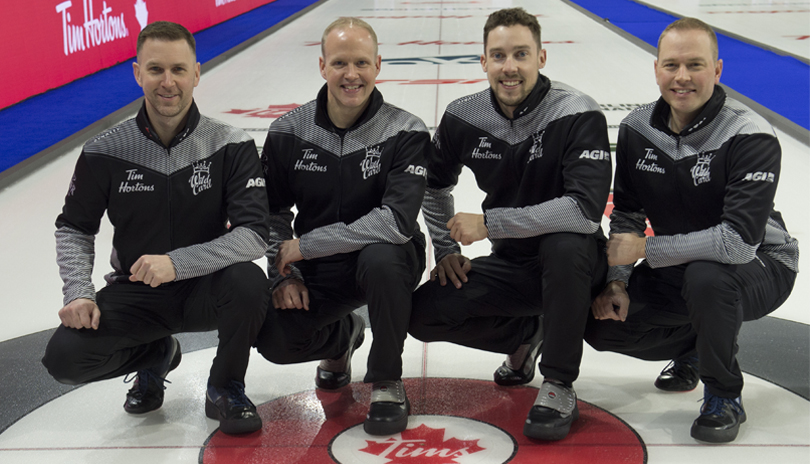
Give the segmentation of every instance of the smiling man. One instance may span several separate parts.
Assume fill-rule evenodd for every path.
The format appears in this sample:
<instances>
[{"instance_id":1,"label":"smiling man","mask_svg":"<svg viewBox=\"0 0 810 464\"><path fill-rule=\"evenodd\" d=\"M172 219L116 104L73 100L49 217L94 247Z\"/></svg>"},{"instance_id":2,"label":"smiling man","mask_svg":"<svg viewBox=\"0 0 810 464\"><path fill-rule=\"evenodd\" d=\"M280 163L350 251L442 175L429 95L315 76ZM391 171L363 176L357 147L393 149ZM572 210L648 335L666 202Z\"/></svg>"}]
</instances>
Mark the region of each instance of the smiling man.
<instances>
[{"instance_id":1,"label":"smiling man","mask_svg":"<svg viewBox=\"0 0 810 464\"><path fill-rule=\"evenodd\" d=\"M599 226L609 191L612 170L605 118L595 100L562 83L552 81L538 72L546 65L546 51L542 48L539 24L536 17L519 8L500 10L489 16L484 28L484 53L480 61L491 88L448 104L434 139L436 154L429 159L428 184L422 209L435 248L436 266L429 281L415 292L410 334L423 341L447 341L479 349L508 354L506 361L494 374L495 382L503 386L526 384L534 379L536 361L542 348L540 370L544 378L535 404L530 410L524 426L524 435L542 440L559 440L565 437L579 413L573 383L578 376L583 347L582 338L592 297L602 288L607 267L603 251L605 239ZM486 194L481 214L455 213L451 192L464 165L472 170L479 186ZM461 254L460 246L486 239L492 241L492 254L471 260Z\"/></svg>"},{"instance_id":2,"label":"smiling man","mask_svg":"<svg viewBox=\"0 0 810 464\"><path fill-rule=\"evenodd\" d=\"M419 282L425 266L425 239L416 222L425 187L425 157L432 149L429 134L422 120L384 101L374 82L381 69L381 58L377 52L377 37L370 25L358 18L340 18L327 27L323 34L319 69L326 82L316 99L272 122L262 153L271 213L271 237L268 272L273 280L272 306L257 343L258 351L270 361L282 364L321 360L315 382L318 389L335 390L351 383L351 357L364 339L364 320L352 311L367 303L373 337L364 381L372 384L371 404L363 428L370 435L389 435L406 429L410 407L402 381L402 353L410 315L412 291ZM291 226L293 205L297 208L294 232Z\"/></svg>"},{"instance_id":3,"label":"smiling man","mask_svg":"<svg viewBox=\"0 0 810 464\"><path fill-rule=\"evenodd\" d=\"M660 36L654 73L662 98L631 113L620 125L610 238L607 247L609 265L608 285L594 302L585 340L597 349L615 351L646 360L673 360L655 381L655 387L668 391L689 391L704 382L704 403L691 428L691 436L700 441L719 443L733 441L746 417L741 398L743 379L736 357L738 332L743 321L757 319L777 309L789 296L795 280L798 262L798 243L788 233L781 216L773 207L780 170L781 148L772 128L762 117L727 95L718 84L722 70L715 33L705 22L686 17L669 25ZM647 217L656 236L644 237Z\"/></svg>"},{"instance_id":4,"label":"smiling man","mask_svg":"<svg viewBox=\"0 0 810 464\"><path fill-rule=\"evenodd\" d=\"M134 77L144 92L145 99L137 116L88 141L80 154L62 212L56 220L57 259L64 282L64 307L58 312L62 323L49 342L43 363L58 381L70 384L91 382L138 372L123 408L130 414L143 414L162 407L165 377L181 363L180 346L173 333L218 330L219 344L209 375L205 406L206 415L220 422L221 431L234 434L258 431L263 423L244 391L244 379L251 347L264 320L269 294L265 275L252 261L264 255L268 233L268 209L261 171L254 140L246 132L201 115L191 96L201 77L192 34L178 23L158 22L146 26L138 36ZM112 264L113 272L105 277L108 285L96 293L91 278L94 256L94 239L105 211L114 228Z\"/></svg>"}]
</instances>

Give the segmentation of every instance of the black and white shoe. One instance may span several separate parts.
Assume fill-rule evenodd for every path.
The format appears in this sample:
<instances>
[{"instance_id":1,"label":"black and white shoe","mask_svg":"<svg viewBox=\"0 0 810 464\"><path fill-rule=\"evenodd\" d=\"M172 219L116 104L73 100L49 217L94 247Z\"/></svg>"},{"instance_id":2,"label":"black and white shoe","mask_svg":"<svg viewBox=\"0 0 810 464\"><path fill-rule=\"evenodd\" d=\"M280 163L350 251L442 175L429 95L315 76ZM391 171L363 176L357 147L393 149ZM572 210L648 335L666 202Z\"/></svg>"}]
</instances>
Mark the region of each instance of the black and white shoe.
<instances>
[{"instance_id":1,"label":"black and white shoe","mask_svg":"<svg viewBox=\"0 0 810 464\"><path fill-rule=\"evenodd\" d=\"M523 432L527 437L540 440L553 441L565 439L573 422L579 418L576 393L572 387L567 387L557 382L546 380L542 384L536 400L527 417Z\"/></svg>"},{"instance_id":2,"label":"black and white shoe","mask_svg":"<svg viewBox=\"0 0 810 464\"><path fill-rule=\"evenodd\" d=\"M714 395L704 389L704 401L698 418L693 422L690 433L694 439L710 443L727 443L735 440L738 434L740 425L746 421L746 414L743 407L741 397L733 398L725 398Z\"/></svg>"},{"instance_id":3,"label":"black and white shoe","mask_svg":"<svg viewBox=\"0 0 810 464\"><path fill-rule=\"evenodd\" d=\"M364 431L371 435L390 435L404 431L407 427L410 404L407 398L403 383L400 379L396 381L379 381L373 383L370 408L364 423Z\"/></svg>"},{"instance_id":4,"label":"black and white shoe","mask_svg":"<svg viewBox=\"0 0 810 464\"><path fill-rule=\"evenodd\" d=\"M177 368L182 358L180 343L174 337L170 336L164 339L166 353L163 361L159 364L148 369L138 371L131 389L127 392L124 408L127 413L134 414L143 414L160 408L164 401L164 394L166 378L169 372ZM134 379L127 376L123 380L126 384Z\"/></svg>"},{"instance_id":5,"label":"black and white shoe","mask_svg":"<svg viewBox=\"0 0 810 464\"><path fill-rule=\"evenodd\" d=\"M516 352L507 356L507 360L494 372L494 380L496 384L503 386L513 386L526 384L532 381L535 375L537 364L537 360L542 350L543 334L543 316L537 317L537 329L534 333L529 342L521 345Z\"/></svg>"},{"instance_id":6,"label":"black and white shoe","mask_svg":"<svg viewBox=\"0 0 810 464\"><path fill-rule=\"evenodd\" d=\"M350 313L352 324L352 329L349 342L349 347L345 353L336 359L325 359L321 361L317 369L315 383L317 388L325 390L333 390L344 387L351 382L351 361L354 351L362 345L365 335L365 324L363 318L355 313Z\"/></svg>"},{"instance_id":7,"label":"black and white shoe","mask_svg":"<svg viewBox=\"0 0 810 464\"><path fill-rule=\"evenodd\" d=\"M255 406L245 394L245 385L238 381L232 380L225 388L219 388L209 385L207 389L205 409L206 416L220 422L220 430L227 434L241 434L253 432L262 429L262 422Z\"/></svg>"}]
</instances>

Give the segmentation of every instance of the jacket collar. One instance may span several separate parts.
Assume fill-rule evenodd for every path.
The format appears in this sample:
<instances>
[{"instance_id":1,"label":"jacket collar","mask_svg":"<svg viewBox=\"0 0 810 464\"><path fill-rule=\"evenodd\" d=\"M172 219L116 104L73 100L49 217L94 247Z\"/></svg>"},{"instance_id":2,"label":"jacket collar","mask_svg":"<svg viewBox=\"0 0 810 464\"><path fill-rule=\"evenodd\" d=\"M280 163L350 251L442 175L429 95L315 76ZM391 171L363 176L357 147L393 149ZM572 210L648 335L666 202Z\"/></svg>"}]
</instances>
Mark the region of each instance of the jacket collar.
<instances>
[{"instance_id":1,"label":"jacket collar","mask_svg":"<svg viewBox=\"0 0 810 464\"><path fill-rule=\"evenodd\" d=\"M669 122L671 115L671 108L669 104L664 101L663 97L660 97L653 110L650 122L651 126L670 135L677 135L686 136L704 127L716 117L724 106L726 94L722 87L715 85L713 94L692 122L687 126L682 129L680 133L676 133L670 129Z\"/></svg>"},{"instance_id":2,"label":"jacket collar","mask_svg":"<svg viewBox=\"0 0 810 464\"><path fill-rule=\"evenodd\" d=\"M327 107L328 89L325 83L317 95L316 103L315 123L319 126L324 128L330 131L339 133L353 130L361 126L373 118L382 106L384 102L381 92L375 87L372 92L369 104L354 124L350 127L346 129L341 129L336 127L328 116Z\"/></svg>"},{"instance_id":3,"label":"jacket collar","mask_svg":"<svg viewBox=\"0 0 810 464\"><path fill-rule=\"evenodd\" d=\"M200 114L196 103L193 99L188 111L188 115L185 127L173 138L168 148L174 147L190 135L198 125L200 120ZM153 128L148 118L145 101L144 101L136 117L136 123L140 130L146 137L155 141L163 147L163 143Z\"/></svg>"},{"instance_id":4,"label":"jacket collar","mask_svg":"<svg viewBox=\"0 0 810 464\"><path fill-rule=\"evenodd\" d=\"M527 114L536 108L547 94L551 86L551 81L544 75L538 73L538 79L534 87L529 94L517 107L513 113L514 117L512 119L517 119ZM496 98L494 91L490 88L490 95L492 104L496 111L506 119L510 119L503 112Z\"/></svg>"}]
</instances>

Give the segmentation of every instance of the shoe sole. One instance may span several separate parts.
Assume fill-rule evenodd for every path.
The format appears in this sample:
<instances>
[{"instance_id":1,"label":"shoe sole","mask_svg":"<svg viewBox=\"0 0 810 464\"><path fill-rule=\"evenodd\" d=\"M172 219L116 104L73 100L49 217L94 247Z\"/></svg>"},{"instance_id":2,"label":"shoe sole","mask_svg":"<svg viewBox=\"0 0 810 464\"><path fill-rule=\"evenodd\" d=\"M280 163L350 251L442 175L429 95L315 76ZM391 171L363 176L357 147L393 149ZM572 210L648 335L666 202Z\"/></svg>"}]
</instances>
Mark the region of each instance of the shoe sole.
<instances>
[{"instance_id":1,"label":"shoe sole","mask_svg":"<svg viewBox=\"0 0 810 464\"><path fill-rule=\"evenodd\" d=\"M713 443L726 443L734 441L738 435L739 427L739 423L733 427L723 430L712 429L693 425L690 432L691 437L702 442Z\"/></svg>"},{"instance_id":2,"label":"shoe sole","mask_svg":"<svg viewBox=\"0 0 810 464\"><path fill-rule=\"evenodd\" d=\"M128 409L126 406L126 402L124 408L124 409L126 413L133 415L141 415L146 414L150 412L155 411L161 408L163 403L162 399L159 404L153 408L149 409L142 410L140 409Z\"/></svg>"},{"instance_id":3,"label":"shoe sole","mask_svg":"<svg viewBox=\"0 0 810 464\"><path fill-rule=\"evenodd\" d=\"M377 436L390 435L402 432L407 428L408 420L411 408L409 400L406 397L406 410L407 412L405 416L399 420L395 421L388 421L384 422L380 421L371 421L365 420L363 424L364 431L368 434Z\"/></svg>"},{"instance_id":4,"label":"shoe sole","mask_svg":"<svg viewBox=\"0 0 810 464\"><path fill-rule=\"evenodd\" d=\"M654 385L656 388L662 391L673 392L687 392L695 390L697 387L697 383L693 386L685 388L674 388L670 387L662 386L657 382L655 382Z\"/></svg>"},{"instance_id":5,"label":"shoe sole","mask_svg":"<svg viewBox=\"0 0 810 464\"><path fill-rule=\"evenodd\" d=\"M734 426L727 429L718 429L699 426L693 423L690 432L691 437L697 440L708 443L726 443L734 441L738 434L740 425L746 421L746 416L742 415L738 423Z\"/></svg>"},{"instance_id":6,"label":"shoe sole","mask_svg":"<svg viewBox=\"0 0 810 464\"><path fill-rule=\"evenodd\" d=\"M235 435L249 433L257 431L262 428L262 423L261 418L257 416L255 420L233 420L229 421L224 419L216 406L207 399L206 398L205 407L205 413L208 418L218 421L220 424L219 430L226 434Z\"/></svg>"},{"instance_id":7,"label":"shoe sole","mask_svg":"<svg viewBox=\"0 0 810 464\"><path fill-rule=\"evenodd\" d=\"M527 421L524 425L523 434L528 437L534 439L546 441L558 441L566 438L574 421L578 420L579 416L578 408L574 408L573 415L572 421L561 427L550 427L539 424L532 424Z\"/></svg>"}]
</instances>

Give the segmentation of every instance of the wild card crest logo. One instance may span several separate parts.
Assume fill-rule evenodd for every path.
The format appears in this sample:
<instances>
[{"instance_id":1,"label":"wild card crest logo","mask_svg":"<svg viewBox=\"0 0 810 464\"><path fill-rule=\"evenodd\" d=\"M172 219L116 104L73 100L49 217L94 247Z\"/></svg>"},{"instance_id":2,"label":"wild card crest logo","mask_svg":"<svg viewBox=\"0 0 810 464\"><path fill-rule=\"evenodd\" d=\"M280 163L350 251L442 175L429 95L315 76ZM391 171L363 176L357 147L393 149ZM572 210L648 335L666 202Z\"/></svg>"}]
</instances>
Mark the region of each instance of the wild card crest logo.
<instances>
[{"instance_id":1,"label":"wild card crest logo","mask_svg":"<svg viewBox=\"0 0 810 464\"><path fill-rule=\"evenodd\" d=\"M529 151L530 156L527 163L539 158L543 156L542 138L545 132L544 130L532 134L533 143Z\"/></svg>"},{"instance_id":2,"label":"wild card crest logo","mask_svg":"<svg viewBox=\"0 0 810 464\"><path fill-rule=\"evenodd\" d=\"M423 424L416 428L403 431L399 437L395 436L382 441L372 440L366 440L367 446L359 451L387 459L386 464L405 464L409 463L428 464L458 464L457 459L486 450L478 444L479 440L460 440L453 437L445 440L445 429L435 429Z\"/></svg>"},{"instance_id":3,"label":"wild card crest logo","mask_svg":"<svg viewBox=\"0 0 810 464\"><path fill-rule=\"evenodd\" d=\"M366 147L366 156L360 164L361 169L363 173L363 179L367 179L372 176L380 173L381 167L381 155L383 148L379 146L374 147Z\"/></svg>"},{"instance_id":4,"label":"wild card crest logo","mask_svg":"<svg viewBox=\"0 0 810 464\"><path fill-rule=\"evenodd\" d=\"M697 160L696 165L691 168L690 170L693 180L695 186L711 181L711 174L710 170L711 166L711 162L715 157L716 155L712 153L699 153L697 156Z\"/></svg>"},{"instance_id":5,"label":"wild card crest logo","mask_svg":"<svg viewBox=\"0 0 810 464\"><path fill-rule=\"evenodd\" d=\"M192 191L195 196L203 191L212 188L212 180L210 174L210 170L211 162L200 161L193 164L193 173L189 181Z\"/></svg>"}]
</instances>

